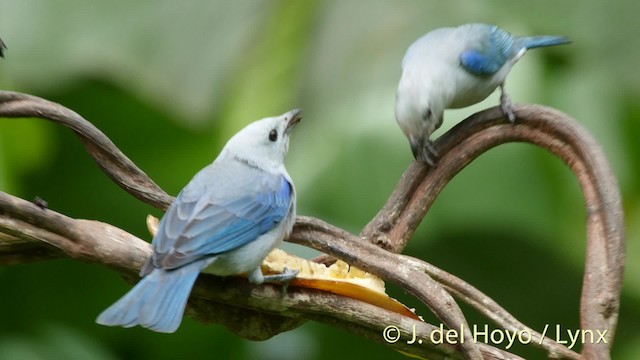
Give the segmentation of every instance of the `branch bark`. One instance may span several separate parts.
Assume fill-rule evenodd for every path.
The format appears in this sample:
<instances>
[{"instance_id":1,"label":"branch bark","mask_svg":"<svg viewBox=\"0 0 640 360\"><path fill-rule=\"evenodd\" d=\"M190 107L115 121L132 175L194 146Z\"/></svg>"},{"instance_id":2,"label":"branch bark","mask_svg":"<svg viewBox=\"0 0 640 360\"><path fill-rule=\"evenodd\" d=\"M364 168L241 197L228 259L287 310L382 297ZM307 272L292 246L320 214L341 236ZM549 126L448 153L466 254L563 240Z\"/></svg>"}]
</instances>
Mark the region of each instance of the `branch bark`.
<instances>
[{"instance_id":1,"label":"branch bark","mask_svg":"<svg viewBox=\"0 0 640 360\"><path fill-rule=\"evenodd\" d=\"M7 91L0 91L0 117L17 118L32 117L50 120L71 129L79 138L81 142L103 172L107 175L117 184L126 191L143 202L165 211L174 199L156 184L152 180L115 146L109 138L92 124L75 112L59 104L31 95Z\"/></svg>"},{"instance_id":2,"label":"branch bark","mask_svg":"<svg viewBox=\"0 0 640 360\"><path fill-rule=\"evenodd\" d=\"M402 251L439 193L456 174L483 152L505 142L522 141L540 145L566 162L576 175L583 191L587 208L587 255L580 312L582 329L608 330L607 343L584 344L582 358L607 360L617 321L621 280L624 261L624 228L619 189L601 149L588 132L572 119L561 113L541 106L528 105L516 107L517 122L515 126L505 123L501 110L494 108L475 114L438 139L434 145L441 156L437 168L427 168L415 162L408 167L386 204L358 236L311 217L299 217L289 240L318 250L395 283L427 305L446 326L453 329L468 325L451 294L472 306L504 329L512 331L530 330L534 339L531 343L546 350L550 358L578 359L578 354L526 327L490 298L460 279L421 260L397 254ZM484 344L476 344L469 338L460 346L432 344L429 336L433 326L379 308L361 301L312 289L292 288L284 295L273 285L253 286L239 279L224 279L202 274L194 288L187 313L199 321L221 323L238 335L251 339L264 339L296 327L308 319L339 327L409 353L433 359L449 357L477 359L511 359L517 356ZM0 192L0 264L10 264L65 256L110 267L132 280L150 252L149 244L115 227L95 221L73 219ZM124 189L144 202L164 211L173 200L124 155L105 135L76 113L59 105L30 95L0 91L0 117L38 117L55 121L73 130L102 170ZM391 344L383 341L382 332L390 323L397 327L404 339ZM405 343L413 333L424 343L420 346ZM331 261L327 256L317 260Z\"/></svg>"},{"instance_id":3,"label":"branch bark","mask_svg":"<svg viewBox=\"0 0 640 360\"><path fill-rule=\"evenodd\" d=\"M432 343L430 336L435 327L424 323L355 299L312 289L290 287L285 295L281 294L280 287L269 284L255 286L240 278L224 278L201 274L194 288L187 312L193 318L202 322L222 324L237 335L254 340L263 340L301 325L308 318L338 327L383 343L382 331L391 324L402 334L402 339L388 345L412 354L435 359L462 358L458 348L451 345L437 345ZM51 250L50 256L65 256L81 261L108 267L118 272L130 281L136 279L140 268L151 253L150 244L118 228L98 221L73 219L49 209L43 209L28 201L0 192L0 232L12 235L11 241L15 242L16 236L23 241L37 243ZM491 346L479 344L476 348L484 359L517 359L519 358ZM314 247L330 249L332 256L341 256L325 242L341 241L329 235L313 240ZM407 342L414 335L423 343L419 346L410 346ZM307 222L324 226L322 222L316 219L305 218ZM0 254L0 264L6 264L5 254ZM357 239L361 244L373 246Z\"/></svg>"},{"instance_id":4,"label":"branch bark","mask_svg":"<svg viewBox=\"0 0 640 360\"><path fill-rule=\"evenodd\" d=\"M587 234L585 270L581 300L581 329L607 331L607 343L585 343L582 355L590 359L604 359L609 357L609 347L615 335L625 257L625 237L623 212L619 189L602 149L589 132L573 119L555 110L535 105L526 105L516 107L517 124L513 126L505 122L500 108L492 108L473 115L437 140L434 145L437 152L443 154L438 167L429 169L415 162L407 170L386 204L376 216L363 230L361 235L376 244L386 244L390 251L399 252L404 248L439 193L454 176L478 156L493 147L508 142L528 142L544 148L564 161L574 172L583 192L587 214Z\"/></svg>"}]
</instances>

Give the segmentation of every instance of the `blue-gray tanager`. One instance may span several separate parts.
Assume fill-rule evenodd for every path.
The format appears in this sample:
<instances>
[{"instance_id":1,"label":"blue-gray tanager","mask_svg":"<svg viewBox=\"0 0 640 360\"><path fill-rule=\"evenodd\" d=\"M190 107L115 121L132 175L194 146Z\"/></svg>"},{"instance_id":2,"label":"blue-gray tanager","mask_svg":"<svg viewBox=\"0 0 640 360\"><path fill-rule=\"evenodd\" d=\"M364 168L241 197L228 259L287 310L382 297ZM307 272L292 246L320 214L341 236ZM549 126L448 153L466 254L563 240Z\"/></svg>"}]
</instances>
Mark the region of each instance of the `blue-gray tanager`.
<instances>
[{"instance_id":1,"label":"blue-gray tanager","mask_svg":"<svg viewBox=\"0 0 640 360\"><path fill-rule=\"evenodd\" d=\"M515 122L515 117L509 99L504 90L505 79L514 64L523 56L527 49L569 43L568 38L558 36L515 37L494 25L482 24L467 24L452 28L441 28L431 31L414 42L408 49L402 61L402 73L396 95L395 114L397 122L408 139L415 158L431 166L435 164L437 157L433 149L429 138L434 131L442 125L444 109L466 107L484 100L499 86L501 87L501 108L511 123Z\"/></svg>"},{"instance_id":2,"label":"blue-gray tanager","mask_svg":"<svg viewBox=\"0 0 640 360\"><path fill-rule=\"evenodd\" d=\"M293 183L284 166L284 159L288 150L290 130L301 120L301 111L293 110L280 116L262 119L247 126L230 139L214 162L202 169L179 194L160 221L157 232L152 242L153 253L140 272L142 279L125 295L98 316L96 322L103 325L131 327L137 325L159 332L173 332L179 327L193 284L201 271L221 276L248 273L248 280L255 284L271 281L287 282L297 275L297 271L287 270L281 274L264 276L260 267L267 254L290 234L295 220L296 208L296 197Z\"/></svg>"}]
</instances>

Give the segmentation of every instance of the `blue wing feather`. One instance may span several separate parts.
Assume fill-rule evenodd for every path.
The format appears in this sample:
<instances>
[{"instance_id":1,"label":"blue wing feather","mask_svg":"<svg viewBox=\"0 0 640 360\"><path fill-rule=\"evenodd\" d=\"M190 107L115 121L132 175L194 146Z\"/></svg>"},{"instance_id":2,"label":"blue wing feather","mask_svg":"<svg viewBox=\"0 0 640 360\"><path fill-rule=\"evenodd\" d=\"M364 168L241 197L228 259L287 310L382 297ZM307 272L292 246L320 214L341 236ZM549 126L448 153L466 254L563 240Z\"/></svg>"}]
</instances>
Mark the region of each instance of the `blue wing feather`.
<instances>
[{"instance_id":1,"label":"blue wing feather","mask_svg":"<svg viewBox=\"0 0 640 360\"><path fill-rule=\"evenodd\" d=\"M488 26L486 36L481 36L481 41L473 47L462 52L460 56L460 62L463 68L473 74L483 76L495 74L510 58L513 54L513 48L514 40L512 35L505 31L495 26Z\"/></svg>"},{"instance_id":2,"label":"blue wing feather","mask_svg":"<svg viewBox=\"0 0 640 360\"><path fill-rule=\"evenodd\" d=\"M235 199L215 200L206 197L206 193L197 198L193 195L194 191L188 187L182 191L160 222L157 235L153 242L154 247L153 266L167 269L176 268L197 260L232 250L253 241L276 226L288 215L291 205L293 188L283 175L263 175L257 182L257 190Z\"/></svg>"}]
</instances>

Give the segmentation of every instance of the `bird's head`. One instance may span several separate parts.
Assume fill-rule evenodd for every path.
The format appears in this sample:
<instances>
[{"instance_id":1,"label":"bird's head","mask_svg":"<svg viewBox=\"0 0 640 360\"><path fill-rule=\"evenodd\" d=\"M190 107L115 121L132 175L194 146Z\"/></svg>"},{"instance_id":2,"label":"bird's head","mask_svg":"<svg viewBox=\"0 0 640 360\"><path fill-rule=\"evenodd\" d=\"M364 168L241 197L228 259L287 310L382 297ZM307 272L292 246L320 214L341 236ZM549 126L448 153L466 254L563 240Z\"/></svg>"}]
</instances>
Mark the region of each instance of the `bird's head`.
<instances>
[{"instance_id":1,"label":"bird's head","mask_svg":"<svg viewBox=\"0 0 640 360\"><path fill-rule=\"evenodd\" d=\"M423 155L423 151L428 142L431 135L441 124L444 111L444 106L437 101L438 97L430 95L424 87L419 91L411 91L410 88L404 88L400 85L396 96L395 113L396 119L401 129L409 141L414 158L420 160Z\"/></svg>"},{"instance_id":2,"label":"bird's head","mask_svg":"<svg viewBox=\"0 0 640 360\"><path fill-rule=\"evenodd\" d=\"M254 122L248 125L233 136L228 142L224 150L233 156L241 160L262 168L269 166L279 166L283 164L285 156L288 150L290 133L293 128L302 118L302 114L299 109L295 109L278 116L265 118Z\"/></svg>"}]
</instances>

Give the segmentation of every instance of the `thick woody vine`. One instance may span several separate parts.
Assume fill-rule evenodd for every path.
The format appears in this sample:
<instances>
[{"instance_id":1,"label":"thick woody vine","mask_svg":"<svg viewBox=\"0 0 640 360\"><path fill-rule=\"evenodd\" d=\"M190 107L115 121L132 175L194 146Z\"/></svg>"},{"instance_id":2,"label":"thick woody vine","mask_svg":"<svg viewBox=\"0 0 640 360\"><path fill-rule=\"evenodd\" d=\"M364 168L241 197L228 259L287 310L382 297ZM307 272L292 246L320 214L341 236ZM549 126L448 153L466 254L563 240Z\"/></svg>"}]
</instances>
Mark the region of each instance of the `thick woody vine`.
<instances>
[{"instance_id":1,"label":"thick woody vine","mask_svg":"<svg viewBox=\"0 0 640 360\"><path fill-rule=\"evenodd\" d=\"M619 189L600 146L580 124L563 113L537 105L516 106L517 125L507 124L499 108L492 108L473 115L439 138L434 145L441 156L437 167L429 168L415 162L409 165L387 202L360 234L354 235L316 218L299 215L289 241L316 249L326 254L314 260L326 263L338 258L397 285L427 305L446 327L454 329L469 325L455 300L467 303L503 329L515 332L525 330L533 336L530 345L543 348L552 359L608 359L617 323L625 250L624 223ZM587 213L586 258L580 309L581 329L606 330L606 342L585 342L581 355L536 332L519 321L493 300L462 280L422 260L400 254L440 192L455 175L482 153L498 145L514 141L531 143L546 149L565 162L577 177L584 196ZM402 316L361 301L313 289L290 287L284 295L276 285L253 286L244 280L201 275L193 291L186 313L198 321L222 324L239 336L250 339L265 339L296 327L309 320L325 323L385 344L401 351L429 359L459 358L478 359L521 359L517 355L470 339L459 345L433 344L429 336L436 326ZM109 267L133 282L137 279L138 270L151 252L149 244L123 230L98 221L74 219L0 191L0 265L8 265L64 257ZM50 120L70 128L78 137L100 168L119 186L138 199L158 209L165 210L173 199L132 162L99 130L75 112L55 103L30 95L0 90L0 117L9 118L35 117ZM387 324L396 324L404 339L391 344L380 335ZM415 334L421 345L406 343Z\"/></svg>"}]
</instances>

